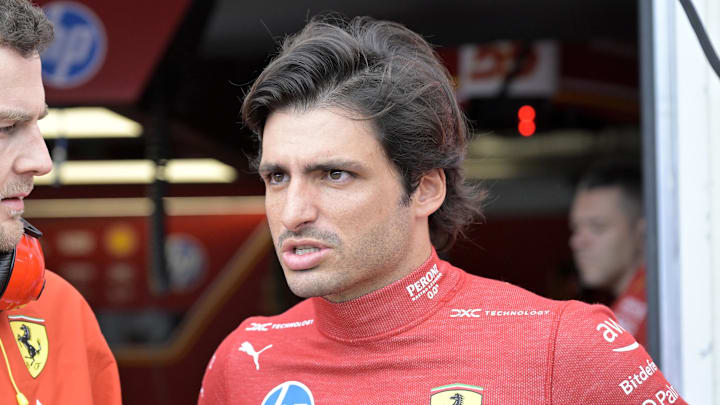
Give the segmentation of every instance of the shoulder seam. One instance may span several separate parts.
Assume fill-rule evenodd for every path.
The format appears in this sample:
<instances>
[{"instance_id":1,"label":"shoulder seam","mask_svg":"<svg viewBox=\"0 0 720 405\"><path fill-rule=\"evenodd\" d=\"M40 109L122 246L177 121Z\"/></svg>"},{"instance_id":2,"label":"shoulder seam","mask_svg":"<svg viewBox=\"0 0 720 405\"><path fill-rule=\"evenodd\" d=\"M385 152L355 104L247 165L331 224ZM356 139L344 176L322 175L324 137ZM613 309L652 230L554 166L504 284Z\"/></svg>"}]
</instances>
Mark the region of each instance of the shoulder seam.
<instances>
[{"instance_id":1,"label":"shoulder seam","mask_svg":"<svg viewBox=\"0 0 720 405\"><path fill-rule=\"evenodd\" d=\"M554 362L557 341L557 337L562 317L566 308L570 305L571 301L565 301L563 304L553 323L553 326L551 330L551 335L549 339L547 361L548 365L545 385L546 387L545 391L546 403L551 405L553 401L553 385L552 387L555 367L555 360Z\"/></svg>"}]
</instances>

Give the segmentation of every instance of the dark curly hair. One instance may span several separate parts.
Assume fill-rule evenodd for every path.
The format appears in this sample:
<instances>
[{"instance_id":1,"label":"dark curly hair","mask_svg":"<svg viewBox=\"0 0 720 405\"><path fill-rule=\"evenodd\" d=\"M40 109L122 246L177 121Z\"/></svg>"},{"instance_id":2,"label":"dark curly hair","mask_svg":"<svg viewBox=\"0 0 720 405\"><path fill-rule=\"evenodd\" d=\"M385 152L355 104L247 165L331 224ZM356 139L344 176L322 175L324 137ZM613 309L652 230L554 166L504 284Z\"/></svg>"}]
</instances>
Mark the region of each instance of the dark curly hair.
<instances>
[{"instance_id":1,"label":"dark curly hair","mask_svg":"<svg viewBox=\"0 0 720 405\"><path fill-rule=\"evenodd\" d=\"M347 20L332 14L313 18L300 32L285 39L277 55L257 78L245 98L242 108L242 119L261 141L265 123L271 113L284 107L304 111L316 108L337 107L369 121L374 127L386 155L402 176L407 204L424 174L434 169L443 168L446 178L446 197L442 206L428 218L432 242L441 251L450 247L465 227L481 214L481 204L485 194L477 185L467 184L461 167L469 140L468 126L455 97L451 77L430 45L420 36L398 23L376 20L369 17L358 17ZM260 149L254 164L256 168L262 153Z\"/></svg>"},{"instance_id":2,"label":"dark curly hair","mask_svg":"<svg viewBox=\"0 0 720 405\"><path fill-rule=\"evenodd\" d=\"M24 57L28 57L34 54L38 54L44 51L54 39L53 27L41 9L35 6L27 0L0 0L0 45L14 49Z\"/></svg>"}]
</instances>

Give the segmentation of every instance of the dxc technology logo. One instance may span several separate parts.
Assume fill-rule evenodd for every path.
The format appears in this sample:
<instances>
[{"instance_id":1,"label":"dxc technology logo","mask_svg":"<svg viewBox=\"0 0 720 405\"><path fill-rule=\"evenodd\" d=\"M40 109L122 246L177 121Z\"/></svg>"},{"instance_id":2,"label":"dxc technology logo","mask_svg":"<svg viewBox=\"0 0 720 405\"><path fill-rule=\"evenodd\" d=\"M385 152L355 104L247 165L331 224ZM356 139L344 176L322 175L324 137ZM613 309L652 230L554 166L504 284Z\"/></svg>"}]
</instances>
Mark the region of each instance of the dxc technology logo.
<instances>
[{"instance_id":1,"label":"dxc technology logo","mask_svg":"<svg viewBox=\"0 0 720 405\"><path fill-rule=\"evenodd\" d=\"M90 80L103 64L106 52L106 35L101 21L90 9L79 3L62 1L49 3L42 8L54 25L55 39L50 48L41 55L43 78L47 85L58 88L69 88L78 86Z\"/></svg>"}]
</instances>

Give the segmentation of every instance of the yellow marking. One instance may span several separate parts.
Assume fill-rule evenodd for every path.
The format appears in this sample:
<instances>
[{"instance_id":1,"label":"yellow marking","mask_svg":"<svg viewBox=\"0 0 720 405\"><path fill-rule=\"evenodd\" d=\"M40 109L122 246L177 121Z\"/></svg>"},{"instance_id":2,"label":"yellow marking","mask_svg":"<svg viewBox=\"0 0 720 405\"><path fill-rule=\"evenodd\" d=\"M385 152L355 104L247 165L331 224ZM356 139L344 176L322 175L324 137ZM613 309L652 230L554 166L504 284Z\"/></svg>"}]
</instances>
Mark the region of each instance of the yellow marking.
<instances>
[{"instance_id":1,"label":"yellow marking","mask_svg":"<svg viewBox=\"0 0 720 405\"><path fill-rule=\"evenodd\" d=\"M33 378L37 378L44 368L47 361L49 349L49 344L45 326L34 322L16 321L10 321L10 326L13 332L14 337L26 366L29 372Z\"/></svg>"}]
</instances>

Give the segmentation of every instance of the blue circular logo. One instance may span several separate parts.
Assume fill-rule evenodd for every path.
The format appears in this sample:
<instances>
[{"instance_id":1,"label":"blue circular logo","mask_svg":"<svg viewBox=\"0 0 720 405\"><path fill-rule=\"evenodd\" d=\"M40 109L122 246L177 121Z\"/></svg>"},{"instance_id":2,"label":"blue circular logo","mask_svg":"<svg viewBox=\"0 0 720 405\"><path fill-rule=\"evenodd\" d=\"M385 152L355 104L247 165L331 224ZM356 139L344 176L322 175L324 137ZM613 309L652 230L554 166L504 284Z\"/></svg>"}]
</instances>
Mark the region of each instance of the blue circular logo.
<instances>
[{"instance_id":1,"label":"blue circular logo","mask_svg":"<svg viewBox=\"0 0 720 405\"><path fill-rule=\"evenodd\" d=\"M90 9L81 4L73 2L52 2L43 7L44 12L54 25L55 39L51 46L41 55L43 79L47 85L58 88L67 88L76 87L90 80L99 69L104 61L106 52L106 35L101 21Z\"/></svg>"},{"instance_id":2,"label":"blue circular logo","mask_svg":"<svg viewBox=\"0 0 720 405\"><path fill-rule=\"evenodd\" d=\"M266 396L261 405L314 405L314 399L311 392L308 387L301 383L296 381L287 381L273 388Z\"/></svg>"},{"instance_id":3,"label":"blue circular logo","mask_svg":"<svg viewBox=\"0 0 720 405\"><path fill-rule=\"evenodd\" d=\"M172 290L178 292L184 291L196 286L199 281L204 275L207 267L208 259L202 244L190 235L180 234L171 234L166 241L165 250Z\"/></svg>"}]
</instances>

